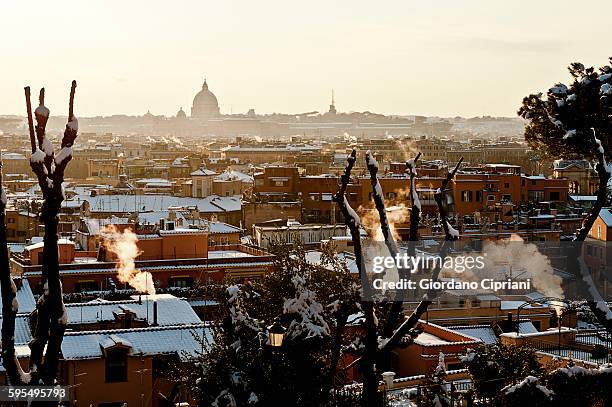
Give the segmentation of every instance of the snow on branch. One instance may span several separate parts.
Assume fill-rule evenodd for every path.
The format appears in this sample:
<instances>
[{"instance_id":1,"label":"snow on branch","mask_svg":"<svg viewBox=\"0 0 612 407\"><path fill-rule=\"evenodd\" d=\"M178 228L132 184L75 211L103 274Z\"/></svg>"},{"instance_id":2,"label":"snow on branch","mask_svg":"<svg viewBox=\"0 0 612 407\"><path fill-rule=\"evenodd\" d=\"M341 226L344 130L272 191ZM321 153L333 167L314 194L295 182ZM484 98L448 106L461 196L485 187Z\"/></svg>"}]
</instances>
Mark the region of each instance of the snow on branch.
<instances>
[{"instance_id":1,"label":"snow on branch","mask_svg":"<svg viewBox=\"0 0 612 407\"><path fill-rule=\"evenodd\" d=\"M59 254L57 250L58 238L58 214L62 202L65 198L63 189L64 171L72 155L72 146L77 136L78 125L74 116L74 101L76 81L72 81L70 94L68 121L62 142L61 151L55 159L53 145L46 135L46 127L49 117L49 109L44 105L45 90L41 89L39 97L39 105L33 115L31 104L29 87L24 88L25 94L32 155L30 159L30 165L38 180L44 199L41 212L41 219L45 227L43 255L43 279L45 288L37 303L35 315L36 322L31 343L30 372L19 376L30 377L33 383L55 384L61 346L67 323L66 309L63 300L63 292L59 274ZM34 129L33 116L37 121Z\"/></svg>"},{"instance_id":2,"label":"snow on branch","mask_svg":"<svg viewBox=\"0 0 612 407\"><path fill-rule=\"evenodd\" d=\"M296 275L291 280L296 290L295 297L286 299L283 306L283 313L296 316L296 318L292 320L287 330L287 335L292 338L297 338L301 337L308 338L329 336L330 332L329 327L322 314L324 310L323 305L316 300L316 293L306 287L306 281L302 276Z\"/></svg>"},{"instance_id":3,"label":"snow on branch","mask_svg":"<svg viewBox=\"0 0 612 407\"><path fill-rule=\"evenodd\" d=\"M415 207L420 213L422 206L421 208L421 203L418 197L418 194L416 190L416 186L414 181L417 174L416 169L416 163L421 155L420 151L415 158L411 159L406 162L406 171L409 175L410 179L410 198L412 202L413 211Z\"/></svg>"},{"instance_id":4,"label":"snow on branch","mask_svg":"<svg viewBox=\"0 0 612 407\"><path fill-rule=\"evenodd\" d=\"M241 288L237 285L231 285L226 289L229 311L233 327L238 332L245 329L256 331L261 331L261 326L260 321L250 316L245 310L243 304Z\"/></svg>"},{"instance_id":5,"label":"snow on branch","mask_svg":"<svg viewBox=\"0 0 612 407\"><path fill-rule=\"evenodd\" d=\"M595 129L592 128L595 145L595 152L598 162L596 166L596 170L599 178L599 184L596 201L589 213L584 219L581 227L577 232L573 240L576 241L584 241L586 238L601 210L607 203L608 183L612 175L611 171L607 164L605 157L605 150L600 140L597 136Z\"/></svg>"},{"instance_id":6,"label":"snow on branch","mask_svg":"<svg viewBox=\"0 0 612 407\"><path fill-rule=\"evenodd\" d=\"M418 234L418 226L420 221L421 205L416 188L415 180L417 175L416 168L416 164L421 155L420 151L415 158L411 159L406 162L406 171L409 175L410 183L410 197L412 204L410 218L409 241L416 241Z\"/></svg>"},{"instance_id":7,"label":"snow on branch","mask_svg":"<svg viewBox=\"0 0 612 407\"><path fill-rule=\"evenodd\" d=\"M379 168L378 163L369 149L366 153L366 160L367 168L369 172L373 195L373 199L379 216L381 230L384 238L385 244L387 247L391 256L395 257L398 252L397 245L392 235L390 226L385 207L383 190L378 179L377 174Z\"/></svg>"},{"instance_id":8,"label":"snow on branch","mask_svg":"<svg viewBox=\"0 0 612 407\"><path fill-rule=\"evenodd\" d=\"M454 177L463 161L463 157L461 157L459 161L456 165L452 171L448 172L446 177L443 181L440 188L435 192L434 198L437 204L440 216L440 220L444 230L446 240L457 240L460 236L458 231L453 228L448 221L448 215L444 204L443 199L445 199L446 190L450 182Z\"/></svg>"},{"instance_id":9,"label":"snow on branch","mask_svg":"<svg viewBox=\"0 0 612 407\"><path fill-rule=\"evenodd\" d=\"M334 199L338 206L350 231L357 265L359 271L361 282L363 299L361 305L362 310L365 316L365 350L360 362L364 377L363 384L363 399L364 405L368 405L373 404L378 392L378 382L375 369L377 346L377 340L376 321L374 313L373 301L371 296L372 288L369 283L365 265L365 261L362 250L359 219L348 203L346 196L346 190L350 182L351 172L356 160L356 151L354 148L347 159L347 164L341 177L339 187Z\"/></svg>"}]
</instances>

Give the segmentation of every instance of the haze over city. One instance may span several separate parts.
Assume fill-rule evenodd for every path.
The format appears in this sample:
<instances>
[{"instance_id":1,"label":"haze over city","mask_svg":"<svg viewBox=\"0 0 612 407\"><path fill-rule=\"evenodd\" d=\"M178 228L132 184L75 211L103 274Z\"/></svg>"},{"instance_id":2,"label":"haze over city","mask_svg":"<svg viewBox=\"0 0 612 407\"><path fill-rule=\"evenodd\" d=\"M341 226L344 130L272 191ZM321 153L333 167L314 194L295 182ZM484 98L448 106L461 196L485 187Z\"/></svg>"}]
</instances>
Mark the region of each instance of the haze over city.
<instances>
[{"instance_id":1,"label":"haze over city","mask_svg":"<svg viewBox=\"0 0 612 407\"><path fill-rule=\"evenodd\" d=\"M442 0L435 2L389 1L229 2L136 0L1 2L0 143L0 404L89 407L524 407L612 407L612 257L612 101L611 2Z\"/></svg>"},{"instance_id":2,"label":"haze over city","mask_svg":"<svg viewBox=\"0 0 612 407\"><path fill-rule=\"evenodd\" d=\"M73 77L79 79L79 116L122 114L140 115L149 110L154 114L174 115L180 105L187 109L205 76L217 96L222 113L244 113L252 107L257 113L326 111L332 88L335 92L338 111L369 111L391 114L442 116L514 116L523 95L547 88L554 80L567 80L566 65L576 60L595 65L609 57L608 32L611 2L593 1L585 8L568 1L522 1L494 5L486 1L418 3L408 2L312 2L299 4L277 1L266 2L266 6L252 2L201 2L119 1L93 2L63 1L36 5L17 1L3 5L0 33L4 39L0 93L0 114L24 114L23 85L47 87L47 103L56 114L64 114L64 89Z\"/></svg>"}]
</instances>

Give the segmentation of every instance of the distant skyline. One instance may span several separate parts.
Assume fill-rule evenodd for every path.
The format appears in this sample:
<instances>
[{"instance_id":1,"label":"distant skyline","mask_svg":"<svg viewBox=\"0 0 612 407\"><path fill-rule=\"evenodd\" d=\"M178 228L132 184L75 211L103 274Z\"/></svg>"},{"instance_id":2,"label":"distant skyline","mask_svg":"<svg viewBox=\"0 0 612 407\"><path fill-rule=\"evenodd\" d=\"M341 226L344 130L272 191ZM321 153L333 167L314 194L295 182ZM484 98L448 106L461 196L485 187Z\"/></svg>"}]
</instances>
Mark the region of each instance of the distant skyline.
<instances>
[{"instance_id":1,"label":"distant skyline","mask_svg":"<svg viewBox=\"0 0 612 407\"><path fill-rule=\"evenodd\" d=\"M70 80L78 80L76 115L84 116L120 114L141 115L150 110L153 114L174 115L181 106L189 114L194 95L200 90L205 76L224 113L245 113L252 107L258 113L299 113L314 110L327 111L333 87L338 111L369 111L387 114L442 116L513 116L527 93L544 91L557 81L570 81L565 67L573 60L596 66L606 64L612 53L608 38L612 3L604 0L580 4L568 1L520 1L498 3L480 0L423 2L394 1L290 2L280 0L217 2L194 1L172 2L145 0L90 2L59 0L52 2L3 2L0 6L0 36L3 40L0 64L0 114L25 114L23 86L30 85L36 92L41 85L47 88L47 104L52 114L65 115Z\"/></svg>"}]
</instances>

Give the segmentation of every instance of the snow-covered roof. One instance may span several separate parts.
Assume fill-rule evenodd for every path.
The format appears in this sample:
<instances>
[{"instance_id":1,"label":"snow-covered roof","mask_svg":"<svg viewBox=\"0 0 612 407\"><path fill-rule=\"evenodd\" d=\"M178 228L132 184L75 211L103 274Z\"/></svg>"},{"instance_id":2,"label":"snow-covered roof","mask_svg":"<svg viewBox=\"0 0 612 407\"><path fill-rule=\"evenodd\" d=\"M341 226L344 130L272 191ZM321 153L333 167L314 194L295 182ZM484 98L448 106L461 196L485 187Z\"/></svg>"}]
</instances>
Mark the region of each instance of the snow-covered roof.
<instances>
[{"instance_id":1,"label":"snow-covered roof","mask_svg":"<svg viewBox=\"0 0 612 407\"><path fill-rule=\"evenodd\" d=\"M103 357L103 348L118 342L130 348L130 355L137 356L168 354L177 354L183 361L195 358L204 351L206 343L212 343L212 331L210 327L202 322L198 324L128 329L72 332L66 332L62 342L62 354L65 360L95 359ZM204 337L204 340L198 339Z\"/></svg>"},{"instance_id":2,"label":"snow-covered roof","mask_svg":"<svg viewBox=\"0 0 612 407\"><path fill-rule=\"evenodd\" d=\"M15 345L24 345L28 344L32 337L31 331L29 323L29 315L24 313L16 315L15 324ZM2 322L2 316L0 316L0 325Z\"/></svg>"},{"instance_id":3,"label":"snow-covered roof","mask_svg":"<svg viewBox=\"0 0 612 407\"><path fill-rule=\"evenodd\" d=\"M173 183L169 181L161 181L157 182L148 182L145 184L145 188L171 188L173 185Z\"/></svg>"},{"instance_id":4,"label":"snow-covered roof","mask_svg":"<svg viewBox=\"0 0 612 407\"><path fill-rule=\"evenodd\" d=\"M173 167L183 167L187 166L187 160L184 158L179 157L174 160L172 164Z\"/></svg>"},{"instance_id":5,"label":"snow-covered roof","mask_svg":"<svg viewBox=\"0 0 612 407\"><path fill-rule=\"evenodd\" d=\"M239 171L231 170L233 171L226 171L222 173L215 177L215 180L227 181L228 180L237 179L245 183L252 183L253 181L253 177L247 174L243 173Z\"/></svg>"},{"instance_id":6,"label":"snow-covered roof","mask_svg":"<svg viewBox=\"0 0 612 407\"><path fill-rule=\"evenodd\" d=\"M19 308L18 312L26 314L32 312L36 307L36 301L33 294L29 284L28 280L24 278L25 279L21 279L21 284L18 288L16 295L16 300L17 298ZM2 310L0 306L0 317L2 314ZM0 292L0 301L2 297Z\"/></svg>"},{"instance_id":7,"label":"snow-covered roof","mask_svg":"<svg viewBox=\"0 0 612 407\"><path fill-rule=\"evenodd\" d=\"M171 207L197 207L199 212L212 213L241 211L241 199L240 195L223 197L212 195L205 198L183 197L166 194L126 195L98 195L93 197L88 194L78 194L72 198L72 201L88 201L90 206L90 211L94 213L99 212L146 212L166 210Z\"/></svg>"},{"instance_id":8,"label":"snow-covered roof","mask_svg":"<svg viewBox=\"0 0 612 407\"><path fill-rule=\"evenodd\" d=\"M250 261L236 262L214 262L210 263L204 258L201 263L180 265L180 270L215 270L223 268L227 269L234 268L261 267L271 266L273 262L266 259L262 259L254 256ZM60 276L86 274L101 274L105 275L117 272L113 269L107 268L94 268L84 267L86 268L64 269L60 269ZM164 264L157 266L145 266L139 267L139 270L153 272L170 270L177 271L177 264ZM34 270L32 271L25 271L23 274L24 277L37 277L42 275L41 270ZM209 250L209 253L214 252Z\"/></svg>"},{"instance_id":9,"label":"snow-covered roof","mask_svg":"<svg viewBox=\"0 0 612 407\"><path fill-rule=\"evenodd\" d=\"M341 252L336 254L335 255L335 259L346 265L350 273L358 273L357 263L353 254L346 252ZM310 250L305 252L305 260L310 264L322 266L323 252L318 250ZM331 269L331 266L325 266Z\"/></svg>"},{"instance_id":10,"label":"snow-covered roof","mask_svg":"<svg viewBox=\"0 0 612 407\"><path fill-rule=\"evenodd\" d=\"M500 309L503 310L515 310L522 306L524 306L521 308L548 308L548 306L547 305L543 305L526 303L526 301L522 300L517 300L519 301L513 300L503 300L505 301L501 301Z\"/></svg>"},{"instance_id":11,"label":"snow-covered roof","mask_svg":"<svg viewBox=\"0 0 612 407\"><path fill-rule=\"evenodd\" d=\"M39 241L41 242L34 243L29 245L25 247L25 250L29 251L40 248L44 247L44 241ZM59 239L58 240L58 244L61 245L75 245L75 242L65 238L61 238Z\"/></svg>"},{"instance_id":12,"label":"snow-covered roof","mask_svg":"<svg viewBox=\"0 0 612 407\"><path fill-rule=\"evenodd\" d=\"M203 168L201 168L195 171L190 174L192 176L212 176L217 175L217 173L211 170Z\"/></svg>"},{"instance_id":13,"label":"snow-covered roof","mask_svg":"<svg viewBox=\"0 0 612 407\"><path fill-rule=\"evenodd\" d=\"M608 227L612 227L612 209L610 208L602 208L600 211L599 216L602 220Z\"/></svg>"},{"instance_id":14,"label":"snow-covered roof","mask_svg":"<svg viewBox=\"0 0 612 407\"><path fill-rule=\"evenodd\" d=\"M569 198L574 201L577 202L585 201L590 202L594 202L597 200L597 196L593 195L569 195Z\"/></svg>"},{"instance_id":15,"label":"snow-covered roof","mask_svg":"<svg viewBox=\"0 0 612 407\"><path fill-rule=\"evenodd\" d=\"M479 343L479 339L472 336L462 334L449 328L430 322L422 320L419 320L420 326L424 331L419 334L414 340L414 343L419 345L428 347L431 346L438 346L462 344ZM455 336L444 337L444 332L451 334L455 334ZM460 340L456 337L457 334L461 336ZM432 327L437 331L431 332Z\"/></svg>"},{"instance_id":16,"label":"snow-covered roof","mask_svg":"<svg viewBox=\"0 0 612 407\"><path fill-rule=\"evenodd\" d=\"M15 243L9 242L11 243L7 243L7 247L8 247L11 253L22 253L25 249L26 244L24 243Z\"/></svg>"},{"instance_id":17,"label":"snow-covered roof","mask_svg":"<svg viewBox=\"0 0 612 407\"><path fill-rule=\"evenodd\" d=\"M160 210L161 211L140 212L137 214L138 222L142 224L148 224L157 225L161 219L169 220L172 211L177 220L180 219L184 219L183 215L180 211Z\"/></svg>"},{"instance_id":18,"label":"snow-covered roof","mask_svg":"<svg viewBox=\"0 0 612 407\"><path fill-rule=\"evenodd\" d=\"M90 234L95 236L100 234L102 229L106 226L112 224L114 225L119 224L128 224L128 218L121 218L113 216L109 218L98 218L96 219L88 218L85 220L88 230Z\"/></svg>"},{"instance_id":19,"label":"snow-covered roof","mask_svg":"<svg viewBox=\"0 0 612 407\"><path fill-rule=\"evenodd\" d=\"M123 313L134 313L137 320L147 321L148 326L154 323L154 303L156 300L158 309L157 316L157 324L161 326L170 325L192 324L202 322L187 301L178 298L170 294L158 294L153 296L146 295L142 295L139 301L139 296L133 296L132 300L122 301L112 301L66 304L66 308L68 319L68 325L89 324L106 321L114 321L117 315Z\"/></svg>"},{"instance_id":20,"label":"snow-covered roof","mask_svg":"<svg viewBox=\"0 0 612 407\"><path fill-rule=\"evenodd\" d=\"M501 299L497 296L493 294L485 294L481 295L477 295L476 298L481 301L501 301Z\"/></svg>"},{"instance_id":21,"label":"snow-covered roof","mask_svg":"<svg viewBox=\"0 0 612 407\"><path fill-rule=\"evenodd\" d=\"M498 342L498 339L491 325L465 325L463 326L451 326L449 329L467 336L475 338L480 340L486 344L493 344ZM519 332L522 334L530 334L538 332L532 322L527 320L528 321L520 321L519 328Z\"/></svg>"},{"instance_id":22,"label":"snow-covered roof","mask_svg":"<svg viewBox=\"0 0 612 407\"><path fill-rule=\"evenodd\" d=\"M5 160L26 160L26 158L23 154L11 152L7 153L3 153L2 155L2 159Z\"/></svg>"},{"instance_id":23,"label":"snow-covered roof","mask_svg":"<svg viewBox=\"0 0 612 407\"><path fill-rule=\"evenodd\" d=\"M448 341L435 335L426 332L422 332L414 339L414 343L422 345L440 345L449 344L452 343Z\"/></svg>"},{"instance_id":24,"label":"snow-covered roof","mask_svg":"<svg viewBox=\"0 0 612 407\"><path fill-rule=\"evenodd\" d=\"M239 232L242 230L240 228L223 222L213 221L209 221L208 224L209 232L214 234L217 233L234 233Z\"/></svg>"},{"instance_id":25,"label":"snow-covered roof","mask_svg":"<svg viewBox=\"0 0 612 407\"><path fill-rule=\"evenodd\" d=\"M212 234L227 233L238 233L242 231L242 229L236 226L231 225L223 222L217 221L211 221L204 219L184 219L184 224L196 226L197 227L208 228L208 232Z\"/></svg>"},{"instance_id":26,"label":"snow-covered roof","mask_svg":"<svg viewBox=\"0 0 612 407\"><path fill-rule=\"evenodd\" d=\"M236 250L212 250L208 252L208 258L212 259L235 258L252 257L252 255L248 253Z\"/></svg>"},{"instance_id":27,"label":"snow-covered roof","mask_svg":"<svg viewBox=\"0 0 612 407\"><path fill-rule=\"evenodd\" d=\"M284 146L264 146L258 147L234 146L230 146L220 149L225 152L237 151L242 152L274 152L309 151L313 151L320 150L320 148L315 146L307 145L288 145Z\"/></svg>"},{"instance_id":28,"label":"snow-covered roof","mask_svg":"<svg viewBox=\"0 0 612 407\"><path fill-rule=\"evenodd\" d=\"M497 338L491 326L489 325L474 325L470 326L454 326L448 327L454 331L480 340L486 344L493 344L497 342Z\"/></svg>"}]
</instances>

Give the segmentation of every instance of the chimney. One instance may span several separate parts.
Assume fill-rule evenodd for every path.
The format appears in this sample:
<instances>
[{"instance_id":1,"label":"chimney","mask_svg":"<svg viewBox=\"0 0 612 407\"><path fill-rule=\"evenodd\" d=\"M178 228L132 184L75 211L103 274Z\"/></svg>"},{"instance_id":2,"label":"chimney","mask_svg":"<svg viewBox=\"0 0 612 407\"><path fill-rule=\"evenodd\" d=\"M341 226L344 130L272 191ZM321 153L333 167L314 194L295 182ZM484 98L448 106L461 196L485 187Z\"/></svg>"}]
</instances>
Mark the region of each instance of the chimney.
<instances>
[{"instance_id":1,"label":"chimney","mask_svg":"<svg viewBox=\"0 0 612 407\"><path fill-rule=\"evenodd\" d=\"M153 302L153 326L157 326L158 324L158 307L157 302L155 299Z\"/></svg>"},{"instance_id":2,"label":"chimney","mask_svg":"<svg viewBox=\"0 0 612 407\"><path fill-rule=\"evenodd\" d=\"M513 314L510 312L508 312L507 315L507 328L504 329L509 329L509 332L513 332L514 331L519 332L519 327L517 326L515 326L515 324L513 321Z\"/></svg>"},{"instance_id":3,"label":"chimney","mask_svg":"<svg viewBox=\"0 0 612 407\"><path fill-rule=\"evenodd\" d=\"M393 383L395 376L395 372L389 371L382 373L383 383L384 381L385 385L387 391L393 388Z\"/></svg>"}]
</instances>

